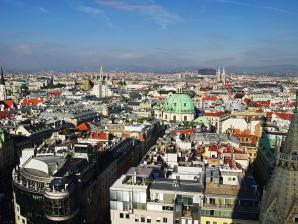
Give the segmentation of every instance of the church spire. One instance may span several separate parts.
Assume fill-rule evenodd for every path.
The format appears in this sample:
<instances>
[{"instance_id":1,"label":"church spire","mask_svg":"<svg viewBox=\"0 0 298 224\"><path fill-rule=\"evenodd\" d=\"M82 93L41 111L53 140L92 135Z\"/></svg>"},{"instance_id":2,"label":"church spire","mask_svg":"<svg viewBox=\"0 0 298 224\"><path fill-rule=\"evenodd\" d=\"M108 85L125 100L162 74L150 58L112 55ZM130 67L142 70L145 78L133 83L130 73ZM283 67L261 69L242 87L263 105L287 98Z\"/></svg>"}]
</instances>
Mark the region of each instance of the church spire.
<instances>
[{"instance_id":1,"label":"church spire","mask_svg":"<svg viewBox=\"0 0 298 224\"><path fill-rule=\"evenodd\" d=\"M296 94L295 107L292 120L291 122L287 136L281 148L281 152L284 153L288 154L292 154L293 150L298 150L298 106L297 108L298 100L298 91L297 89Z\"/></svg>"},{"instance_id":2,"label":"church spire","mask_svg":"<svg viewBox=\"0 0 298 224\"><path fill-rule=\"evenodd\" d=\"M222 76L221 79L223 80L221 80L225 86L226 84L226 74L224 66L222 72Z\"/></svg>"},{"instance_id":3,"label":"church spire","mask_svg":"<svg viewBox=\"0 0 298 224\"><path fill-rule=\"evenodd\" d=\"M101 64L100 71L100 80L102 81L104 78L103 70L103 66Z\"/></svg>"},{"instance_id":4,"label":"church spire","mask_svg":"<svg viewBox=\"0 0 298 224\"><path fill-rule=\"evenodd\" d=\"M1 74L0 81L0 85L5 85L4 75L3 70L1 65Z\"/></svg>"}]
</instances>

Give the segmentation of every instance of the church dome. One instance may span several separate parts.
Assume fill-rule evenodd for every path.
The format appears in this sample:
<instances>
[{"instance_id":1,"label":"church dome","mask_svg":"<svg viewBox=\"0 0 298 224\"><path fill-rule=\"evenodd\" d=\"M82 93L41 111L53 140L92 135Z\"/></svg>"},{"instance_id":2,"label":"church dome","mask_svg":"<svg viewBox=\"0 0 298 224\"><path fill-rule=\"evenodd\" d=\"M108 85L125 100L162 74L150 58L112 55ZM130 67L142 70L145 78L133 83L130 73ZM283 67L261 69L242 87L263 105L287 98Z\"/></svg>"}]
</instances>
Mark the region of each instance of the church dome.
<instances>
[{"instance_id":1,"label":"church dome","mask_svg":"<svg viewBox=\"0 0 298 224\"><path fill-rule=\"evenodd\" d=\"M195 110L195 107L193 102L189 95L185 94L173 94L169 96L168 96L165 102L163 110L165 112L173 113L190 114L194 114Z\"/></svg>"}]
</instances>

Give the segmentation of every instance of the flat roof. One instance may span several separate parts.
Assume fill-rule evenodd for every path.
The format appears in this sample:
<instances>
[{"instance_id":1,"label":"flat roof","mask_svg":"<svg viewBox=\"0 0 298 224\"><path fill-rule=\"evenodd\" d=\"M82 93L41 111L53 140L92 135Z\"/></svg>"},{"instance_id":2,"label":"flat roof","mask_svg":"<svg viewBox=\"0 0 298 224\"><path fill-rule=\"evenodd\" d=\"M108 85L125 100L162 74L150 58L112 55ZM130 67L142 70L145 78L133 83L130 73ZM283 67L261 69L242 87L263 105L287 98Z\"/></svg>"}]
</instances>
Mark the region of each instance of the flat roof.
<instances>
[{"instance_id":1,"label":"flat roof","mask_svg":"<svg viewBox=\"0 0 298 224\"><path fill-rule=\"evenodd\" d=\"M203 185L197 182L188 180L181 180L178 182L177 180L171 179L160 179L152 181L150 190L158 190L167 191L180 192L199 193L203 193L203 189L204 189Z\"/></svg>"},{"instance_id":2,"label":"flat roof","mask_svg":"<svg viewBox=\"0 0 298 224\"><path fill-rule=\"evenodd\" d=\"M133 176L148 177L150 176L153 170L153 168L141 167L133 167L129 169L126 174L128 176Z\"/></svg>"}]
</instances>

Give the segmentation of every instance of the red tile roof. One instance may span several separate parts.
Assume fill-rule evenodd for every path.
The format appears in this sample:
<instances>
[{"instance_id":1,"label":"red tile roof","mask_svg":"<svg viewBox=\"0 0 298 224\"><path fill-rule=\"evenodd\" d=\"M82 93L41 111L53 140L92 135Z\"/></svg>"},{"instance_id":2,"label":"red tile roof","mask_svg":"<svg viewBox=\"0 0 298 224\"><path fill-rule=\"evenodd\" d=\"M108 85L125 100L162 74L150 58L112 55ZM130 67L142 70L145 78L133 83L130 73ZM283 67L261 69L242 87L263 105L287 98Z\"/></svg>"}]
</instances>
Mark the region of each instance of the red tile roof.
<instances>
[{"instance_id":1,"label":"red tile roof","mask_svg":"<svg viewBox=\"0 0 298 224\"><path fill-rule=\"evenodd\" d=\"M51 96L60 96L61 94L61 92L55 91L51 92L48 92L48 95Z\"/></svg>"},{"instance_id":2,"label":"red tile roof","mask_svg":"<svg viewBox=\"0 0 298 224\"><path fill-rule=\"evenodd\" d=\"M205 97L201 99L204 101L215 101L218 99L215 97Z\"/></svg>"},{"instance_id":3,"label":"red tile roof","mask_svg":"<svg viewBox=\"0 0 298 224\"><path fill-rule=\"evenodd\" d=\"M286 120L292 120L293 116L293 114L278 112L274 113L275 112L267 112L266 115L268 117L272 117L273 114L274 114L281 119Z\"/></svg>"},{"instance_id":4,"label":"red tile roof","mask_svg":"<svg viewBox=\"0 0 298 224\"><path fill-rule=\"evenodd\" d=\"M25 98L21 100L21 105L24 106L31 106L31 105L35 106L39 104L40 103L44 102L46 100L43 98Z\"/></svg>"},{"instance_id":5,"label":"red tile roof","mask_svg":"<svg viewBox=\"0 0 298 224\"><path fill-rule=\"evenodd\" d=\"M7 108L14 108L15 104L13 100L5 100L3 101Z\"/></svg>"},{"instance_id":6,"label":"red tile roof","mask_svg":"<svg viewBox=\"0 0 298 224\"><path fill-rule=\"evenodd\" d=\"M224 113L226 112L204 112L204 116L211 116L216 117L220 117L226 114Z\"/></svg>"},{"instance_id":7,"label":"red tile roof","mask_svg":"<svg viewBox=\"0 0 298 224\"><path fill-rule=\"evenodd\" d=\"M90 136L91 138L103 140L108 140L109 136L109 133L108 133L102 131L98 132L92 132Z\"/></svg>"},{"instance_id":8,"label":"red tile roof","mask_svg":"<svg viewBox=\"0 0 298 224\"><path fill-rule=\"evenodd\" d=\"M89 125L86 123L84 122L82 123L76 127L77 130L84 131L88 131L89 129Z\"/></svg>"},{"instance_id":9,"label":"red tile roof","mask_svg":"<svg viewBox=\"0 0 298 224\"><path fill-rule=\"evenodd\" d=\"M193 129L181 129L177 130L172 130L170 133L170 135L176 135L177 133L184 134L192 134L197 130Z\"/></svg>"}]
</instances>

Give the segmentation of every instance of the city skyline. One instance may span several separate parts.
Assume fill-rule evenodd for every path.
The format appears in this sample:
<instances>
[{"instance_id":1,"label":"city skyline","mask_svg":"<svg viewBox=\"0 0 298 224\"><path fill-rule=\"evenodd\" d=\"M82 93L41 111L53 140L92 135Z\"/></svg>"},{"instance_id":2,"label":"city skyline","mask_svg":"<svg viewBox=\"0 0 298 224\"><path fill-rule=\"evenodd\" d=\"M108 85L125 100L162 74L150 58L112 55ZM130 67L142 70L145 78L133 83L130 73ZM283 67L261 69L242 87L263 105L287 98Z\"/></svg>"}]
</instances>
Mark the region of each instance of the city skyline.
<instances>
[{"instance_id":1,"label":"city skyline","mask_svg":"<svg viewBox=\"0 0 298 224\"><path fill-rule=\"evenodd\" d=\"M203 0L189 0L186 5L179 1L125 0L115 0L111 1L97 0L84 1L72 0L41 2L32 0L28 1L1 0L2 10L0 17L1 34L0 49L4 56L0 58L0 62L7 70L18 71L64 70L96 70L100 64L104 64L108 69L139 69L149 70L153 68L158 70L185 67L216 67L221 64L230 67L263 67L275 65L292 65L297 66L297 37L298 4L292 1L269 1Z\"/></svg>"}]
</instances>

